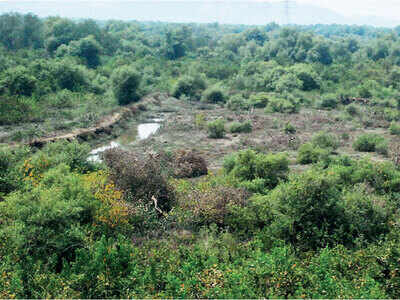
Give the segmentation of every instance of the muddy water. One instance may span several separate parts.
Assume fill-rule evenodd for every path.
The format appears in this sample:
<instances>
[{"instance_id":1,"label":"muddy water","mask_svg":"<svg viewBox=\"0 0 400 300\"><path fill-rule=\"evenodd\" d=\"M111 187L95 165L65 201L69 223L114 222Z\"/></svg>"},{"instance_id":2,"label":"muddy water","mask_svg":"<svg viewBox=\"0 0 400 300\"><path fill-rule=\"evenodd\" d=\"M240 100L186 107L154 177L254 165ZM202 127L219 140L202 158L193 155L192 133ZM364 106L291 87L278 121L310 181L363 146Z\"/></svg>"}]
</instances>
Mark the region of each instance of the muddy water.
<instances>
[{"instance_id":1,"label":"muddy water","mask_svg":"<svg viewBox=\"0 0 400 300\"><path fill-rule=\"evenodd\" d=\"M129 130L118 138L116 141L112 141L108 144L98 148L92 150L88 159L90 161L100 162L101 161L100 157L103 152L107 150L119 147L123 147L124 145L128 145L133 143L137 140L144 140L148 138L157 132L161 125L162 119L154 119L149 123L144 123L140 124L135 128L133 130Z\"/></svg>"},{"instance_id":2,"label":"muddy water","mask_svg":"<svg viewBox=\"0 0 400 300\"><path fill-rule=\"evenodd\" d=\"M157 131L160 127L160 123L145 123L143 124L139 124L137 129L138 133L138 139L141 140L147 139L149 137L153 134L157 132Z\"/></svg>"}]
</instances>

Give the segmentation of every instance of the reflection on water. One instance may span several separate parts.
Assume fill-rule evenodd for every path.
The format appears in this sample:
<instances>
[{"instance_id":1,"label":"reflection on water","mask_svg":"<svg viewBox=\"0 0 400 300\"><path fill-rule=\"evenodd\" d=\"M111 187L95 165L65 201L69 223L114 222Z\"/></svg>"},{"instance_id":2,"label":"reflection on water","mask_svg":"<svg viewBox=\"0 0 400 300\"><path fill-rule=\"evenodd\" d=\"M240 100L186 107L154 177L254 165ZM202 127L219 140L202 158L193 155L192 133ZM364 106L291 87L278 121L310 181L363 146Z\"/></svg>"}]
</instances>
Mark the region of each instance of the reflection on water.
<instances>
[{"instance_id":1,"label":"reflection on water","mask_svg":"<svg viewBox=\"0 0 400 300\"><path fill-rule=\"evenodd\" d=\"M101 161L100 156L100 154L106 151L107 150L115 148L120 147L120 144L114 141L113 140L110 144L100 147L91 151L88 160L90 161L97 162Z\"/></svg>"},{"instance_id":2,"label":"reflection on water","mask_svg":"<svg viewBox=\"0 0 400 300\"><path fill-rule=\"evenodd\" d=\"M95 149L90 152L89 161L97 162L101 162L100 154L107 150L119 147L122 145L127 145L133 143L137 136L137 140L144 140L148 138L153 134L155 134L160 127L160 123L155 123L156 122L162 122L162 119L156 119L152 120L154 123L147 123L139 124L137 128L134 132L131 130L120 136L117 141L113 141L106 145Z\"/></svg>"},{"instance_id":3,"label":"reflection on water","mask_svg":"<svg viewBox=\"0 0 400 300\"><path fill-rule=\"evenodd\" d=\"M143 140L148 138L149 137L153 134L157 132L157 131L160 127L160 124L158 123L143 123L145 124L140 124L138 127L138 136L139 140Z\"/></svg>"}]
</instances>

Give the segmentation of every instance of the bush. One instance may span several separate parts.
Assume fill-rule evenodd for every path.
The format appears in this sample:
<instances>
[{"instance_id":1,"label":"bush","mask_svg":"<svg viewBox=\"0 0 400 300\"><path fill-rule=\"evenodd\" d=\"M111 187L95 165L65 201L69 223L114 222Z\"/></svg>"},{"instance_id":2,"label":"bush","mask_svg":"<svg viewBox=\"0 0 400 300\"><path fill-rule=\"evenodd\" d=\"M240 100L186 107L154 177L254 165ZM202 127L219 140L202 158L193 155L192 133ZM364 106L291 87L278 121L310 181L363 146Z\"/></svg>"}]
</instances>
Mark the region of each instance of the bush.
<instances>
[{"instance_id":1,"label":"bush","mask_svg":"<svg viewBox=\"0 0 400 300\"><path fill-rule=\"evenodd\" d=\"M339 141L336 135L327 133L322 131L313 136L312 140L312 144L321 148L328 149L336 150L339 146Z\"/></svg>"},{"instance_id":2,"label":"bush","mask_svg":"<svg viewBox=\"0 0 400 300\"><path fill-rule=\"evenodd\" d=\"M182 208L191 212L189 222L194 223L198 226L205 225L216 224L220 226L224 226L229 225L233 217L234 209L242 208L246 205L249 194L243 189L220 185L215 186L206 181L202 181L195 185L192 184L184 188L180 188L178 193L179 205Z\"/></svg>"},{"instance_id":3,"label":"bush","mask_svg":"<svg viewBox=\"0 0 400 300\"><path fill-rule=\"evenodd\" d=\"M44 107L39 104L31 97L4 97L0 102L0 125L17 124L17 123L37 121L41 121L43 118Z\"/></svg>"},{"instance_id":4,"label":"bush","mask_svg":"<svg viewBox=\"0 0 400 300\"><path fill-rule=\"evenodd\" d=\"M120 105L124 105L128 104L132 102L137 102L140 98L139 87L141 79L140 75L131 67L127 66L123 66L115 70L111 78L113 86L113 90L114 94Z\"/></svg>"},{"instance_id":5,"label":"bush","mask_svg":"<svg viewBox=\"0 0 400 300\"><path fill-rule=\"evenodd\" d=\"M218 138L223 138L225 135L225 121L221 119L211 122L210 121L207 125L209 136L211 138L220 139Z\"/></svg>"},{"instance_id":6,"label":"bush","mask_svg":"<svg viewBox=\"0 0 400 300\"><path fill-rule=\"evenodd\" d=\"M319 79L317 73L312 69L311 65L302 64L298 64L291 67L298 78L302 83L302 87L300 88L304 91L309 91L320 88Z\"/></svg>"},{"instance_id":7,"label":"bush","mask_svg":"<svg viewBox=\"0 0 400 300\"><path fill-rule=\"evenodd\" d=\"M386 233L389 232L389 223L388 225L390 209L386 202L387 200L383 197L371 194L367 185L365 184L358 184L352 190L345 193L339 203L344 209L349 226L348 229L348 235L353 238L357 238L368 242L378 240Z\"/></svg>"},{"instance_id":8,"label":"bush","mask_svg":"<svg viewBox=\"0 0 400 300\"><path fill-rule=\"evenodd\" d=\"M248 133L252 132L252 124L250 121L246 121L248 122L242 123L236 122L232 123L229 129L230 132L233 133Z\"/></svg>"},{"instance_id":9,"label":"bush","mask_svg":"<svg viewBox=\"0 0 400 300\"><path fill-rule=\"evenodd\" d=\"M198 113L197 115L196 113L195 120L195 124L196 128L200 129L204 129L206 125L206 119L204 114L202 113Z\"/></svg>"},{"instance_id":10,"label":"bush","mask_svg":"<svg viewBox=\"0 0 400 300\"><path fill-rule=\"evenodd\" d=\"M147 159L140 159L132 153L116 148L107 151L103 154L105 163L109 167L111 172L110 177L119 189L123 191L127 200L136 204L154 208L156 199L159 208L163 211L169 211L172 207L175 200L174 192L167 179L167 174L163 168L162 161L156 157L150 155Z\"/></svg>"},{"instance_id":11,"label":"bush","mask_svg":"<svg viewBox=\"0 0 400 300\"><path fill-rule=\"evenodd\" d=\"M375 149L376 153L386 156L388 155L388 145L387 141L384 141L377 143Z\"/></svg>"},{"instance_id":12,"label":"bush","mask_svg":"<svg viewBox=\"0 0 400 300\"><path fill-rule=\"evenodd\" d=\"M66 89L72 91L80 91L84 87L90 86L89 85L86 71L88 70L83 67L77 66L76 64L68 60L64 60L60 62L50 66L50 72L43 74L44 79L46 79L50 82L55 79L57 88L63 90L61 89Z\"/></svg>"},{"instance_id":13,"label":"bush","mask_svg":"<svg viewBox=\"0 0 400 300\"><path fill-rule=\"evenodd\" d=\"M8 93L15 96L31 96L35 90L37 82L36 78L29 74L28 70L25 67L19 66L12 69L7 70L4 75L4 79L0 82L0 91L2 87L7 89Z\"/></svg>"},{"instance_id":14,"label":"bush","mask_svg":"<svg viewBox=\"0 0 400 300\"><path fill-rule=\"evenodd\" d=\"M90 151L90 146L84 143L80 143L76 141L71 142L65 141L59 141L59 142L47 144L39 154L44 154L47 158L51 166L55 166L59 164L65 164L69 166L71 170L76 171L80 173L84 173L95 170L93 166L88 160L89 155ZM36 156L31 157L34 159Z\"/></svg>"},{"instance_id":15,"label":"bush","mask_svg":"<svg viewBox=\"0 0 400 300\"><path fill-rule=\"evenodd\" d=\"M236 111L245 110L249 109L249 105L243 97L242 95L237 94L232 96L231 96L227 102L226 107L231 110Z\"/></svg>"},{"instance_id":16,"label":"bush","mask_svg":"<svg viewBox=\"0 0 400 300\"><path fill-rule=\"evenodd\" d=\"M303 165L315 163L321 160L326 159L329 157L330 151L326 149L323 149L311 143L306 143L301 146L298 151L298 155L297 160L300 164L305 164Z\"/></svg>"},{"instance_id":17,"label":"bush","mask_svg":"<svg viewBox=\"0 0 400 300\"><path fill-rule=\"evenodd\" d=\"M85 64L90 68L96 68L100 63L100 59L101 47L98 43L93 36L88 36L84 38L77 41L72 41L69 45L71 55L77 56L84 60ZM60 46L57 50L59 53Z\"/></svg>"},{"instance_id":18,"label":"bush","mask_svg":"<svg viewBox=\"0 0 400 300\"><path fill-rule=\"evenodd\" d=\"M265 110L266 113L272 113L276 112L281 113L297 113L299 110L299 105L288 100L287 99L274 97L270 99L269 103Z\"/></svg>"},{"instance_id":19,"label":"bush","mask_svg":"<svg viewBox=\"0 0 400 300\"><path fill-rule=\"evenodd\" d=\"M359 110L358 106L354 104L351 104L346 107L346 111L349 115L354 116L358 115L359 114Z\"/></svg>"},{"instance_id":20,"label":"bush","mask_svg":"<svg viewBox=\"0 0 400 300\"><path fill-rule=\"evenodd\" d=\"M250 96L249 101L249 105L256 108L264 108L268 105L269 99L269 94L265 93L258 93Z\"/></svg>"},{"instance_id":21,"label":"bush","mask_svg":"<svg viewBox=\"0 0 400 300\"><path fill-rule=\"evenodd\" d=\"M318 106L323 109L334 109L338 107L339 102L336 95L334 94L328 94L323 96L322 97Z\"/></svg>"},{"instance_id":22,"label":"bush","mask_svg":"<svg viewBox=\"0 0 400 300\"><path fill-rule=\"evenodd\" d=\"M179 150L174 153L171 158L172 162L171 163L171 168L174 170L172 175L176 178L193 178L205 175L207 175L208 171L206 162L204 158L192 151Z\"/></svg>"},{"instance_id":23,"label":"bush","mask_svg":"<svg viewBox=\"0 0 400 300\"><path fill-rule=\"evenodd\" d=\"M194 77L190 76L186 76L179 78L179 79L174 87L172 92L173 96L177 98L181 98L181 96L185 96L189 98L191 100L199 100L200 98L201 93L206 87L206 83L204 79L202 77L198 76Z\"/></svg>"},{"instance_id":24,"label":"bush","mask_svg":"<svg viewBox=\"0 0 400 300\"><path fill-rule=\"evenodd\" d=\"M66 165L61 165L44 173L38 185L31 188L29 192L19 191L10 195L0 206L0 217L2 221L0 236L7 241L8 246L19 258L19 263L28 270L32 263L40 261L48 272L59 272L65 263L70 262L74 259L76 250L84 246L85 231L93 226L95 210L98 203L83 184L79 175L72 173Z\"/></svg>"},{"instance_id":25,"label":"bush","mask_svg":"<svg viewBox=\"0 0 400 300\"><path fill-rule=\"evenodd\" d=\"M296 132L296 128L289 122L287 123L286 124L284 130L285 133L288 134L295 134Z\"/></svg>"},{"instance_id":26,"label":"bush","mask_svg":"<svg viewBox=\"0 0 400 300\"><path fill-rule=\"evenodd\" d=\"M381 136L377 134L364 134L359 136L358 136L356 140L353 144L353 148L358 151L363 152L375 152L376 150L376 146L381 143L384 142L384 138Z\"/></svg>"},{"instance_id":27,"label":"bush","mask_svg":"<svg viewBox=\"0 0 400 300\"><path fill-rule=\"evenodd\" d=\"M342 140L347 141L351 138L350 137L349 133L345 132L341 134L341 136Z\"/></svg>"},{"instance_id":28,"label":"bush","mask_svg":"<svg viewBox=\"0 0 400 300\"><path fill-rule=\"evenodd\" d=\"M400 135L400 124L395 122L392 122L389 128L390 132L390 134L395 135Z\"/></svg>"},{"instance_id":29,"label":"bush","mask_svg":"<svg viewBox=\"0 0 400 300\"><path fill-rule=\"evenodd\" d=\"M264 206L272 208L267 209L265 213L269 214L272 212L273 220L268 232L273 236L283 239L290 243L300 250L303 251L324 247L338 243L344 243L348 242L344 227L347 223L345 217L345 212L343 207L338 204L340 197L340 192L336 184L335 177L315 170L310 170L300 175L292 177L288 183L281 184L267 196L263 200Z\"/></svg>"},{"instance_id":30,"label":"bush","mask_svg":"<svg viewBox=\"0 0 400 300\"><path fill-rule=\"evenodd\" d=\"M224 92L221 88L217 87L213 87L208 89L203 92L202 100L203 102L212 103L223 103L226 101L226 97Z\"/></svg>"},{"instance_id":31,"label":"bush","mask_svg":"<svg viewBox=\"0 0 400 300\"><path fill-rule=\"evenodd\" d=\"M20 172L19 167L20 162L26 159L30 153L30 149L26 147L17 147L19 148L11 149L6 148L4 149L0 149L0 198L5 195L21 187L23 183Z\"/></svg>"},{"instance_id":32,"label":"bush","mask_svg":"<svg viewBox=\"0 0 400 300\"><path fill-rule=\"evenodd\" d=\"M254 150L244 150L225 158L224 163L224 169L226 173L239 181L241 185L255 192L265 192L266 189L272 189L281 181L286 179L289 170L288 166L289 162L286 156L282 154L275 155L271 154L267 155L261 153L257 154Z\"/></svg>"}]
</instances>

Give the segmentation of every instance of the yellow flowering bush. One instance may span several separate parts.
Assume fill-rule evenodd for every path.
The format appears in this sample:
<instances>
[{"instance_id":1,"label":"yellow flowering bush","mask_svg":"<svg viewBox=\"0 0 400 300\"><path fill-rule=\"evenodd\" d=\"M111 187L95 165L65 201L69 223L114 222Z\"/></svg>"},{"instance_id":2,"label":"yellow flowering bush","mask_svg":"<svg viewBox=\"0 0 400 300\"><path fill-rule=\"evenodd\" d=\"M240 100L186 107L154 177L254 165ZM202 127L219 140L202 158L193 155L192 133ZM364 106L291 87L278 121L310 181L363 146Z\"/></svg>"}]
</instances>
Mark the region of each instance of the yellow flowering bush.
<instances>
[{"instance_id":1,"label":"yellow flowering bush","mask_svg":"<svg viewBox=\"0 0 400 300\"><path fill-rule=\"evenodd\" d=\"M83 175L85 185L92 191L96 199L100 200L101 206L98 211L96 217L97 222L105 224L112 228L123 227L129 224L129 216L132 212L132 207L128 203L123 200L123 193L116 188L114 183L108 179L108 174L103 171L99 171Z\"/></svg>"},{"instance_id":2,"label":"yellow flowering bush","mask_svg":"<svg viewBox=\"0 0 400 300\"><path fill-rule=\"evenodd\" d=\"M32 185L37 186L40 182L43 177L43 173L51 166L49 159L42 153L37 156L32 157L25 160L22 167L22 172L24 180L25 181L30 182Z\"/></svg>"}]
</instances>

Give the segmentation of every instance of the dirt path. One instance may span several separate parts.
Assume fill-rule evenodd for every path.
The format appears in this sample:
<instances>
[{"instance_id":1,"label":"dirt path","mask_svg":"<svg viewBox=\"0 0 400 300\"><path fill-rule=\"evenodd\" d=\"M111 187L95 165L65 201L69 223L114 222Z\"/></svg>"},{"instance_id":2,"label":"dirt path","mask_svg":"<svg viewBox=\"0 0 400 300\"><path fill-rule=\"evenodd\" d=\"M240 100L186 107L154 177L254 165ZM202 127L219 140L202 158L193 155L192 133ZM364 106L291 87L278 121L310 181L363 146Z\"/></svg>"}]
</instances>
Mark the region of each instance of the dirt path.
<instances>
[{"instance_id":1,"label":"dirt path","mask_svg":"<svg viewBox=\"0 0 400 300\"><path fill-rule=\"evenodd\" d=\"M80 129L76 129L69 133L68 134L58 135L52 137L36 139L28 143L30 146L40 148L46 144L60 140L65 140L70 141L74 140L78 138L83 140L87 140L91 136L97 135L103 133L111 132L111 129L116 125L124 118L132 114L134 110L130 107L124 107L120 111L115 113L110 116L106 116L99 122L97 126L88 128Z\"/></svg>"},{"instance_id":2,"label":"dirt path","mask_svg":"<svg viewBox=\"0 0 400 300\"><path fill-rule=\"evenodd\" d=\"M61 140L65 140L70 141L78 139L85 141L92 137L96 136L103 133L110 134L114 126L118 125L122 120L133 116L139 113L141 109L145 104L150 103L159 102L160 97L165 97L165 95L160 93L161 94L156 93L145 97L137 103L118 109L120 110L112 114L104 117L96 124L98 125L88 128L79 128L65 134L56 135L51 137L41 138L33 140L27 143L30 147L40 148L44 146L45 144L55 142Z\"/></svg>"}]
</instances>

